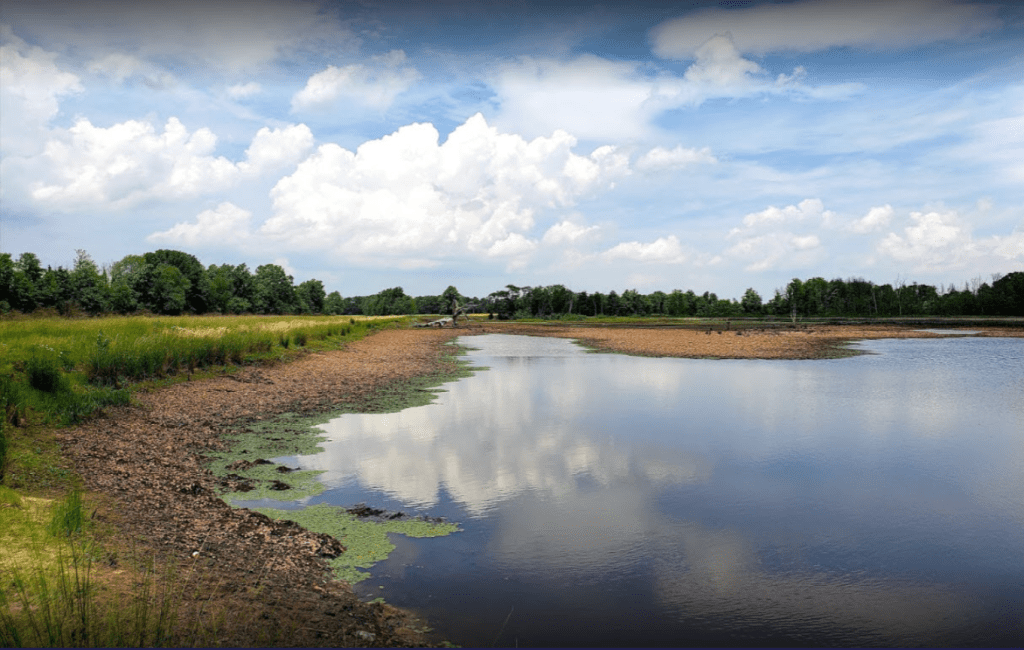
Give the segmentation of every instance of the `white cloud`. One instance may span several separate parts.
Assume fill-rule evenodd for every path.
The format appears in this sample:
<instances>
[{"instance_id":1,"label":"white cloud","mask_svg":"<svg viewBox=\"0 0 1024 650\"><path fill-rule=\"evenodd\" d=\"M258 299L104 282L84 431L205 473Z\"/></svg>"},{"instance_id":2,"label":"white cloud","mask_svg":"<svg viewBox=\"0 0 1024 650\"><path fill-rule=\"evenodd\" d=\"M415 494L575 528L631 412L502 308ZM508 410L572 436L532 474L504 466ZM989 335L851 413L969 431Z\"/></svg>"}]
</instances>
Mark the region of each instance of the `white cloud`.
<instances>
[{"instance_id":1,"label":"white cloud","mask_svg":"<svg viewBox=\"0 0 1024 650\"><path fill-rule=\"evenodd\" d=\"M611 260L622 259L640 262L681 263L685 261L685 256L678 238L672 234L668 236L659 238L653 242L645 244L638 241L623 242L604 252L601 257Z\"/></svg>"},{"instance_id":2,"label":"white cloud","mask_svg":"<svg viewBox=\"0 0 1024 650\"><path fill-rule=\"evenodd\" d=\"M911 265L915 271L941 271L953 268L1005 268L1008 262L1012 268L1024 268L1024 229L1019 229L1006 235L996 235L976 240L972 237L972 228L969 221L953 210L945 211L911 212L909 216L910 225L904 227L902 236L891 232L877 244L877 251L899 262Z\"/></svg>"},{"instance_id":3,"label":"white cloud","mask_svg":"<svg viewBox=\"0 0 1024 650\"><path fill-rule=\"evenodd\" d=\"M664 76L658 80L649 103L653 106L668 108L684 105L699 105L707 99L725 97L731 98L748 97L769 94L794 94L824 100L844 99L863 90L861 83L814 86L805 83L806 72L803 67L796 67L791 74L780 74L773 80L767 77L767 71L755 62L743 57L735 45L731 32L711 35L695 52L695 60L681 78Z\"/></svg>"},{"instance_id":4,"label":"white cloud","mask_svg":"<svg viewBox=\"0 0 1024 650\"><path fill-rule=\"evenodd\" d=\"M855 233L864 234L881 229L888 225L892 218L894 211L891 205L887 204L883 206L872 207L864 217L852 223L848 229Z\"/></svg>"},{"instance_id":5,"label":"white cloud","mask_svg":"<svg viewBox=\"0 0 1024 650\"><path fill-rule=\"evenodd\" d=\"M701 163L713 164L719 162L711 153L710 148L706 147L701 149L685 148L680 145L670 149L658 146L653 148L636 161L635 168L642 171L661 171L681 168L689 165Z\"/></svg>"},{"instance_id":6,"label":"white cloud","mask_svg":"<svg viewBox=\"0 0 1024 650\"><path fill-rule=\"evenodd\" d=\"M817 235L807 235L805 236L793 236L790 240L790 244L797 250L807 250L820 246L820 241Z\"/></svg>"},{"instance_id":7,"label":"white cloud","mask_svg":"<svg viewBox=\"0 0 1024 650\"><path fill-rule=\"evenodd\" d=\"M246 151L247 160L238 164L241 169L255 173L296 164L314 145L314 139L311 131L304 123L271 130L267 127L260 128Z\"/></svg>"},{"instance_id":8,"label":"white cloud","mask_svg":"<svg viewBox=\"0 0 1024 650\"><path fill-rule=\"evenodd\" d=\"M244 99L261 93L263 89L260 83L254 82L249 82L244 84L237 84L227 87L226 91L229 96L234 99Z\"/></svg>"},{"instance_id":9,"label":"white cloud","mask_svg":"<svg viewBox=\"0 0 1024 650\"><path fill-rule=\"evenodd\" d=\"M772 205L761 211L747 214L743 220L743 228L732 228L726 238L736 242L725 251L727 256L748 262L747 271L762 272L780 267L793 268L805 267L820 260L823 249L819 236L813 233L792 233L792 227L817 228L831 224L835 217L834 213L825 209L821 199L804 199L799 204L778 208Z\"/></svg>"},{"instance_id":10,"label":"white cloud","mask_svg":"<svg viewBox=\"0 0 1024 650\"><path fill-rule=\"evenodd\" d=\"M759 272L782 268L805 268L820 260L822 249L820 239L815 235L797 235L787 232L772 232L741 239L725 251L727 256L750 262L744 267L746 271Z\"/></svg>"},{"instance_id":11,"label":"white cloud","mask_svg":"<svg viewBox=\"0 0 1024 650\"><path fill-rule=\"evenodd\" d=\"M146 239L151 242L174 244L192 247L211 247L240 243L247 239L252 213L229 202L223 202L214 209L206 210L198 214L194 223L179 222L168 230L151 234Z\"/></svg>"},{"instance_id":12,"label":"white cloud","mask_svg":"<svg viewBox=\"0 0 1024 650\"><path fill-rule=\"evenodd\" d=\"M82 92L83 88L78 77L72 73L61 70L55 63L56 53L46 51L39 47L29 46L22 40L16 37L8 26L0 26L0 113L0 132L4 133L0 141L0 152L26 155L37 151L38 138L42 130L59 112L59 99L64 96Z\"/></svg>"},{"instance_id":13,"label":"white cloud","mask_svg":"<svg viewBox=\"0 0 1024 650\"><path fill-rule=\"evenodd\" d=\"M586 54L568 62L528 57L500 67L491 83L500 99L500 113L496 120L503 129L535 136L565 128L581 138L624 140L642 137L647 134L649 119L660 107L646 105L653 88L651 81L643 79L634 63L607 60L597 56Z\"/></svg>"},{"instance_id":14,"label":"white cloud","mask_svg":"<svg viewBox=\"0 0 1024 650\"><path fill-rule=\"evenodd\" d=\"M201 195L230 187L244 176L252 176L297 161L313 144L311 131L303 124L271 130L265 127L257 133L247 151L248 159L236 164L221 156L213 156L218 138L209 129L199 128L191 134L177 118L171 117L158 134L151 123L131 120L106 128L94 126L88 119L81 119L72 127L48 141L42 156L50 166L48 181L36 181L31 188L31 198L55 207L74 208L82 205L107 203L115 207L124 207L149 198L171 199Z\"/></svg>"},{"instance_id":15,"label":"white cloud","mask_svg":"<svg viewBox=\"0 0 1024 650\"><path fill-rule=\"evenodd\" d=\"M710 8L665 21L650 31L654 53L662 58L690 59L715 34L731 33L740 52L756 54L784 51L810 52L835 47L853 46L877 50L902 49L941 41L965 39L1001 26L994 5L956 3L951 0L872 0L857 2L842 0L805 0L782 4L765 4L737 10Z\"/></svg>"},{"instance_id":16,"label":"white cloud","mask_svg":"<svg viewBox=\"0 0 1024 650\"><path fill-rule=\"evenodd\" d=\"M541 241L547 245L555 245L567 243L571 244L583 239L589 238L600 230L599 226L584 226L573 223L569 221L562 221L548 228Z\"/></svg>"},{"instance_id":17,"label":"white cloud","mask_svg":"<svg viewBox=\"0 0 1024 650\"><path fill-rule=\"evenodd\" d=\"M823 220L831 219L835 214L830 211L826 211L821 200L816 198L802 200L798 205L791 205L780 209L773 206L759 212L747 214L742 221L747 228L755 228L764 225L799 222L815 218L819 218Z\"/></svg>"},{"instance_id":18,"label":"white cloud","mask_svg":"<svg viewBox=\"0 0 1024 650\"><path fill-rule=\"evenodd\" d=\"M737 86L746 84L749 80L749 75L762 74L766 71L757 63L743 58L733 43L731 33L714 35L695 51L695 61L685 72L684 79L690 83L717 86Z\"/></svg>"},{"instance_id":19,"label":"white cloud","mask_svg":"<svg viewBox=\"0 0 1024 650\"><path fill-rule=\"evenodd\" d=\"M369 65L359 63L341 67L329 66L323 71L313 75L307 81L306 86L292 97L292 111L324 110L335 107L341 99L348 103L354 102L376 110L385 110L392 104L397 96L407 89L422 76L413 66L407 65L405 53L400 50L394 50L385 55L371 57Z\"/></svg>"},{"instance_id":20,"label":"white cloud","mask_svg":"<svg viewBox=\"0 0 1024 650\"><path fill-rule=\"evenodd\" d=\"M277 243L305 250L324 250L368 263L389 263L394 259L429 259L471 254L493 257L523 257L538 245L530 236L537 211L570 207L577 199L609 188L614 179L629 171L622 155L605 146L584 157L572 152L577 140L563 131L528 141L517 135L497 132L478 113L453 131L442 145L437 131L431 124L412 124L380 139L366 142L354 153L334 144L325 144L299 165L294 173L280 180L271 192L275 214L262 225L259 233Z\"/></svg>"}]
</instances>

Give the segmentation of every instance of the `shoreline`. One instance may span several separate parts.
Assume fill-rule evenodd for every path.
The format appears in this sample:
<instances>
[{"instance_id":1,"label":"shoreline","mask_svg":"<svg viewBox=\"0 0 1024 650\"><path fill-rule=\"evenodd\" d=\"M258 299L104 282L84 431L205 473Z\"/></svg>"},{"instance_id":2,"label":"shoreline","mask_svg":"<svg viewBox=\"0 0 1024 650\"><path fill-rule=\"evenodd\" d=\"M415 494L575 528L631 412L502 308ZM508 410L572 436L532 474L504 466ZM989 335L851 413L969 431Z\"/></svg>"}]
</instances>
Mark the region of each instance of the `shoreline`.
<instances>
[{"instance_id":1,"label":"shoreline","mask_svg":"<svg viewBox=\"0 0 1024 650\"><path fill-rule=\"evenodd\" d=\"M467 326L449 329L384 329L337 350L312 353L286 363L246 367L231 374L168 386L137 396L142 405L110 408L104 417L56 433L66 458L72 460L89 493L98 496L95 520L114 529L123 549L126 540L135 540L147 553L197 579L194 602L204 601L225 612L245 612L244 617L224 625L222 643L247 646L260 637L265 645L332 646L430 646L445 645L409 612L385 604L360 602L347 584L334 579L327 561L342 552L338 540L244 508L233 508L217 495L224 482L207 467L207 455L225 449L225 435L277 421L287 414L311 415L402 408L412 399L424 400L423 386L466 372L448 344L458 337L485 334L523 334L569 338L602 352L693 358L833 358L854 353L842 347L850 341L884 338L938 338L944 336L897 326L816 326L733 330L633 327L590 327L473 321ZM1024 329L993 329L978 335L1024 337ZM116 557L106 559L115 568Z\"/></svg>"},{"instance_id":2,"label":"shoreline","mask_svg":"<svg viewBox=\"0 0 1024 650\"><path fill-rule=\"evenodd\" d=\"M824 359L854 356L860 353L847 347L849 343L865 340L893 338L948 338L952 336L967 336L1024 338L1024 328L988 327L979 326L964 328L980 332L972 335L940 334L924 331L918 325L872 325L786 324L767 326L748 326L741 322L721 321L702 326L668 326L654 327L630 324L607 327L587 325L496 323L488 321L473 329L481 333L509 333L568 338L596 351L622 353L643 356L714 359Z\"/></svg>"},{"instance_id":3,"label":"shoreline","mask_svg":"<svg viewBox=\"0 0 1024 650\"><path fill-rule=\"evenodd\" d=\"M71 460L96 504L95 521L113 530L114 544L127 557L129 545L193 580L184 607L212 609L229 617L218 636L221 645L263 645L326 646L443 646L410 613L383 603L362 603L347 584L334 579L328 561L343 551L338 540L244 508L233 508L217 495L221 480L206 467L206 454L225 450L222 437L250 425L271 422L286 414L315 415L362 408L370 410L399 391L414 392L417 378L451 376L461 367L446 344L460 332L385 329L337 350L313 353L286 363L242 368L237 373L168 386L137 396L142 405L107 409L106 416L57 432L65 457ZM118 551L98 561L116 570Z\"/></svg>"}]
</instances>

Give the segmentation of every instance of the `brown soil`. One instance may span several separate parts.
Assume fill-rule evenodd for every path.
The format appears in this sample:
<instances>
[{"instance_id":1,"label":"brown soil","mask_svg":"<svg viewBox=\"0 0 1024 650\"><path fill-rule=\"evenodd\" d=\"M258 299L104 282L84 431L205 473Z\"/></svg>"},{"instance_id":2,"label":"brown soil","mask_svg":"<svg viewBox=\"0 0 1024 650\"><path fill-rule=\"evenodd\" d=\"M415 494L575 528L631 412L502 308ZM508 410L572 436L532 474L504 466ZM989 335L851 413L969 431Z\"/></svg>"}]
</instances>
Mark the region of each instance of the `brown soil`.
<instances>
[{"instance_id":1,"label":"brown soil","mask_svg":"<svg viewBox=\"0 0 1024 650\"><path fill-rule=\"evenodd\" d=\"M221 618L214 642L221 645L354 646L391 646L430 645L437 642L416 627L419 623L406 613L388 605L362 603L345 584L333 579L324 560L344 551L335 539L244 509L232 509L213 493L218 481L202 465L203 452L221 447L220 433L285 412L313 413L330 410L333 404L365 402L374 392L402 380L442 371L453 363L440 346L459 331L385 330L336 351L313 353L291 363L243 369L234 375L178 384L138 396L143 406L108 409L105 416L58 434L64 451L99 506L94 518L109 525L121 540L122 554L155 554L162 563L176 565L193 612L203 606L207 618ZM106 560L116 566L116 555Z\"/></svg>"},{"instance_id":2,"label":"brown soil","mask_svg":"<svg viewBox=\"0 0 1024 650\"><path fill-rule=\"evenodd\" d=\"M203 453L221 447L220 434L286 412L311 413L328 411L340 404L368 403L376 392L402 380L453 369L442 344L461 334L510 333L573 338L600 349L659 356L739 358L821 358L843 353L837 346L852 339L934 336L893 327L806 327L757 330L700 331L672 328L552 326L489 322L456 329L387 329L337 351L312 353L291 363L242 369L234 375L178 384L138 396L142 406L108 409L105 416L58 434L64 451L99 506L94 517L115 531L123 549L133 546L177 568L191 587L185 590L185 604L220 612L221 622L212 642L225 645L352 646L390 646L429 645L438 641L421 630L412 615L387 605L361 603L346 584L333 580L324 560L345 551L336 540L246 509L232 509L214 494L218 480L203 467ZM1021 330L989 331L985 335L1022 336ZM116 556L106 560L116 566Z\"/></svg>"},{"instance_id":3,"label":"brown soil","mask_svg":"<svg viewBox=\"0 0 1024 650\"><path fill-rule=\"evenodd\" d=\"M921 328L886 325L777 325L765 327L750 327L722 322L702 328L623 326L575 326L536 324L496 323L489 322L480 329L494 333L509 333L570 338L596 349L639 355L697 358L800 359L826 358L849 355L842 345L855 340L891 338L926 338L948 336L915 330ZM1024 337L1024 328L964 328L979 332L979 336Z\"/></svg>"}]
</instances>

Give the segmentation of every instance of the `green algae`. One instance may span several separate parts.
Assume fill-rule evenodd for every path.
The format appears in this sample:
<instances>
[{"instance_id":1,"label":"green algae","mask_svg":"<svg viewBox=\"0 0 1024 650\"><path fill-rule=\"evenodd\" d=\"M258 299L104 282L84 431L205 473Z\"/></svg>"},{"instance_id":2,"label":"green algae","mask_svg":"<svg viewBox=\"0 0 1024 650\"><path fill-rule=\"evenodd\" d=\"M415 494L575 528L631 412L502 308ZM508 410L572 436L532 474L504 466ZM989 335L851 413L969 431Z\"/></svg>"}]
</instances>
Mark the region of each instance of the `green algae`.
<instances>
[{"instance_id":1,"label":"green algae","mask_svg":"<svg viewBox=\"0 0 1024 650\"><path fill-rule=\"evenodd\" d=\"M387 536L394 533L416 538L444 536L459 531L458 524L426 521L421 519L365 520L348 513L344 508L327 504L317 504L301 510L286 510L258 507L253 509L274 519L290 520L311 531L325 533L339 540L346 549L340 556L329 561L336 577L353 585L369 577L368 569L378 562L385 560L395 547Z\"/></svg>"},{"instance_id":2,"label":"green algae","mask_svg":"<svg viewBox=\"0 0 1024 650\"><path fill-rule=\"evenodd\" d=\"M324 451L320 444L327 438L318 426L345 414L393 413L412 407L428 405L444 390L440 385L464 378L488 368L471 366L469 362L460 358L469 348L449 343L450 352L443 356L440 369L430 374L392 383L359 402L336 405L329 412L308 414L287 413L247 422L224 434L221 439L227 446L226 451L207 452L208 469L226 483L219 490L219 496L230 505L258 500L296 501L322 493L324 487L318 477L324 470L296 470L267 460L275 458L315 454ZM320 504L300 510L281 510L260 507L252 508L273 518L291 520L310 530L329 534L339 539L348 551L330 562L336 576L352 584L370 576L363 570L386 558L395 547L388 539L390 532L412 537L425 537L446 535L459 530L456 524L407 519L381 521L360 519L335 506ZM226 481L247 484L252 488L246 491L234 491ZM253 465L243 468L237 467L240 460Z\"/></svg>"}]
</instances>

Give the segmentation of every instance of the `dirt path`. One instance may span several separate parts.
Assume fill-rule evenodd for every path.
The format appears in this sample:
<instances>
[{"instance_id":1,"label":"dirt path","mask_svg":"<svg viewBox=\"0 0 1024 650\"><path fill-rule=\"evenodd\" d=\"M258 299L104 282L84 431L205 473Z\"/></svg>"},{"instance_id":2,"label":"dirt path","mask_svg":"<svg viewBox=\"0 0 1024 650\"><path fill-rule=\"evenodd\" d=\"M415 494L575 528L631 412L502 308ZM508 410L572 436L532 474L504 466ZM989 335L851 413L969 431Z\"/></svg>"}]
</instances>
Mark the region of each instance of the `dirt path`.
<instances>
[{"instance_id":1,"label":"dirt path","mask_svg":"<svg viewBox=\"0 0 1024 650\"><path fill-rule=\"evenodd\" d=\"M763 331L697 331L684 329L628 327L601 328L489 323L451 330L410 329L381 331L338 351L315 353L288 364L241 370L235 375L179 384L138 396L143 406L109 409L105 417L58 433L63 449L90 491L102 503L94 517L109 524L127 547L132 543L176 566L196 587L184 597L193 604L224 615L215 639L219 644L241 646L262 640L261 645L324 646L401 646L430 644L430 639L409 615L388 605L361 603L346 585L332 579L324 560L343 552L338 541L245 509L232 509L214 494L218 481L202 464L203 454L221 447L221 434L285 412L312 413L329 411L341 404L368 403L377 392L405 379L454 370L454 362L442 345L456 336L486 333L532 334L576 339L598 348L636 354L693 357L809 358L836 355L838 345L851 339L934 336L893 327L817 327ZM989 331L987 335L1022 336L1021 330ZM110 566L117 566L117 557L106 558Z\"/></svg>"}]
</instances>

